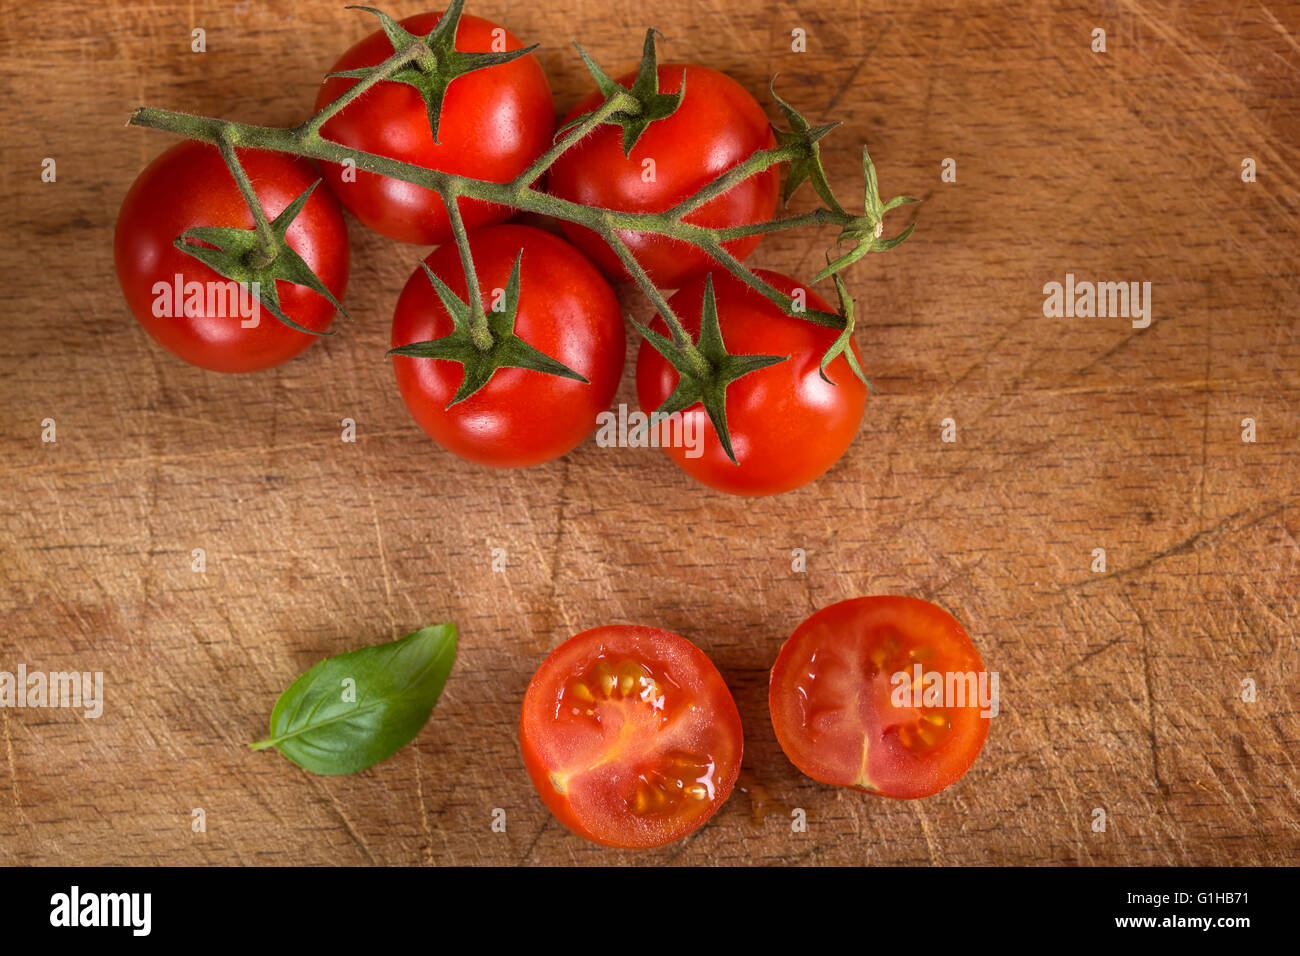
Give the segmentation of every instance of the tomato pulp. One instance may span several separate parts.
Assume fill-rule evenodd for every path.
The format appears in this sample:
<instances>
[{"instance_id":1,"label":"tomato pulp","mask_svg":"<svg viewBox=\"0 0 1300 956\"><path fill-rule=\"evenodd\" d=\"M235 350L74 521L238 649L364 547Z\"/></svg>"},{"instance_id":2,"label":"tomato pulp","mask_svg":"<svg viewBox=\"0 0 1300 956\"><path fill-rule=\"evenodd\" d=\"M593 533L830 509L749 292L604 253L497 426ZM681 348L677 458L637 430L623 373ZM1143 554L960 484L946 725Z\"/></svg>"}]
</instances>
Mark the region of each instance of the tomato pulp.
<instances>
[{"instance_id":1,"label":"tomato pulp","mask_svg":"<svg viewBox=\"0 0 1300 956\"><path fill-rule=\"evenodd\" d=\"M782 647L771 673L768 708L781 749L801 772L819 781L892 797L917 798L937 793L960 778L975 761L987 737L990 717L984 715L978 676L985 671L977 649L958 621L936 605L911 597L875 596L843 601L822 609L803 622ZM925 691L935 689L931 674L941 675L944 692L931 698ZM954 700L948 689L956 689L961 700ZM923 687L913 686L919 674Z\"/></svg>"},{"instance_id":2,"label":"tomato pulp","mask_svg":"<svg viewBox=\"0 0 1300 956\"><path fill-rule=\"evenodd\" d=\"M520 734L524 761L536 790L552 813L572 831L598 843L625 848L650 848L682 838L704 824L726 800L738 778L744 740L737 708L720 673L703 652L680 636L653 627L601 626L581 633L561 645L544 661L529 685L523 704Z\"/></svg>"}]
</instances>

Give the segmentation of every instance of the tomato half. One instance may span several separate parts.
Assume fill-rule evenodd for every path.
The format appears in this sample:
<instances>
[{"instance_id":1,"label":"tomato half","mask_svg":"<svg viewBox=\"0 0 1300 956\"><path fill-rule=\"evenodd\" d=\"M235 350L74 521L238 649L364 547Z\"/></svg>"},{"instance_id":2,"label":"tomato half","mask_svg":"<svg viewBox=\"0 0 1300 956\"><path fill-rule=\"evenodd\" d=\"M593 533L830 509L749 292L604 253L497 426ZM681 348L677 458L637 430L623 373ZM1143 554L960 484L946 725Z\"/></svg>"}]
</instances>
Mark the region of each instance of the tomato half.
<instances>
[{"instance_id":1,"label":"tomato half","mask_svg":"<svg viewBox=\"0 0 1300 956\"><path fill-rule=\"evenodd\" d=\"M567 453L595 430L597 415L608 408L619 383L625 359L625 330L619 305L611 287L595 267L562 238L529 226L502 225L471 232L469 241L485 309L507 285L516 257L522 251L519 301L514 332L520 339L588 379L587 383L521 368L501 368L479 391L448 409L464 378L464 366L449 360L393 356L393 364L404 403L418 423L437 443L462 458L487 465L518 467L541 463ZM440 338L453 331L454 325L424 270L416 267L398 299L392 327L393 347ZM468 292L456 244L436 248L424 262L464 302Z\"/></svg>"},{"instance_id":2,"label":"tomato half","mask_svg":"<svg viewBox=\"0 0 1300 956\"><path fill-rule=\"evenodd\" d=\"M438 144L433 141L425 100L413 86L398 82L381 82L356 99L322 126L324 138L368 152L428 168L495 182L507 182L522 172L549 147L555 127L555 112L548 81L536 57L531 54L507 63L480 69L453 79L447 90L440 115ZM354 169L355 181L344 180L342 165L321 163L325 179L342 204L366 226L390 238L417 244L438 245L452 238L446 208L437 193L412 184ZM491 52L500 37L506 52L526 46L519 38L491 21L464 14L457 26L456 49L468 52ZM377 30L346 51L332 67L330 73L378 65L391 56L394 48L382 30ZM505 220L512 211L506 207L463 198L459 205L468 230ZM318 112L359 80L336 77L325 80L315 101ZM400 21L405 30L417 36L428 35L443 14L430 12Z\"/></svg>"},{"instance_id":3,"label":"tomato half","mask_svg":"<svg viewBox=\"0 0 1300 956\"><path fill-rule=\"evenodd\" d=\"M790 359L755 371L734 381L726 390L728 428L738 464L730 461L701 403L683 411L682 416L695 418L695 434L703 436L697 457L684 444L663 447L670 459L693 478L715 489L734 494L756 496L782 493L810 482L830 468L852 443L865 409L866 387L853 373L842 354L826 368L833 385L820 377L820 359L837 338L836 331L785 315L778 306L727 273L712 274L720 328L726 349L733 354L789 355ZM639 405L647 414L659 407L675 388L680 376L668 361L644 340L638 351L636 376ZM673 295L668 303L694 341L699 337L706 280L698 278ZM787 295L804 286L789 277L758 269L757 274ZM833 310L811 290L805 290L808 309ZM666 336L668 327L656 316L652 327Z\"/></svg>"},{"instance_id":4,"label":"tomato half","mask_svg":"<svg viewBox=\"0 0 1300 956\"><path fill-rule=\"evenodd\" d=\"M803 622L782 647L771 673L768 703L776 736L784 752L800 771L816 780L891 797L916 798L935 794L960 778L977 758L987 736L990 716L983 716L979 675L986 673L977 650L960 623L937 605L912 597L874 596L843 601L822 609ZM996 685L986 674L983 692L996 693Z\"/></svg>"},{"instance_id":5,"label":"tomato half","mask_svg":"<svg viewBox=\"0 0 1300 956\"><path fill-rule=\"evenodd\" d=\"M685 75L686 91L675 113L648 126L626 158L622 149L622 127L603 124L569 150L549 169L548 189L554 195L581 204L628 212L655 213L670 209L760 150L773 147L776 141L765 112L746 89L725 74L703 66L668 63L657 68L661 93L679 92ZM780 177L775 165L747 179L687 215L684 221L716 229L771 220L776 209ZM716 266L716 261L695 246L677 240L640 233L620 232L620 237L657 286L672 289ZM610 277L629 278L619 259L599 236L584 227L563 222L564 232ZM728 242L727 250L742 260L758 245L761 235ZM577 105L560 125L598 107L604 98L597 91ZM631 73L616 82L630 89L636 74Z\"/></svg>"},{"instance_id":6,"label":"tomato half","mask_svg":"<svg viewBox=\"0 0 1300 956\"><path fill-rule=\"evenodd\" d=\"M727 799L739 774L744 739L737 708L719 671L699 648L680 636L654 627L602 626L578 634L553 651L534 675L524 698L520 734L523 759L536 790L552 813L573 832L601 844L629 848L647 848L680 839L704 824Z\"/></svg>"},{"instance_id":7,"label":"tomato half","mask_svg":"<svg viewBox=\"0 0 1300 956\"><path fill-rule=\"evenodd\" d=\"M174 240L189 228L203 226L252 228L255 220L216 146L187 140L169 148L140 173L125 197L118 217L114 239L114 263L119 283L135 317L156 342L191 365L220 372L246 372L277 366L307 349L318 337L287 327L258 303L256 325L248 329L235 301L222 292L231 282L200 261L174 247ZM343 214L327 190L318 187L289 228L285 239L337 298L344 296L349 270L349 247ZM313 166L305 160L261 150L241 149L236 152L269 219L273 219L319 178ZM317 331L327 330L337 310L326 298L304 286L278 280L277 292L282 312L302 326ZM190 309L198 300L176 292L178 275L182 291L190 283L201 284L203 307ZM242 295L251 304L252 294L245 288Z\"/></svg>"}]
</instances>

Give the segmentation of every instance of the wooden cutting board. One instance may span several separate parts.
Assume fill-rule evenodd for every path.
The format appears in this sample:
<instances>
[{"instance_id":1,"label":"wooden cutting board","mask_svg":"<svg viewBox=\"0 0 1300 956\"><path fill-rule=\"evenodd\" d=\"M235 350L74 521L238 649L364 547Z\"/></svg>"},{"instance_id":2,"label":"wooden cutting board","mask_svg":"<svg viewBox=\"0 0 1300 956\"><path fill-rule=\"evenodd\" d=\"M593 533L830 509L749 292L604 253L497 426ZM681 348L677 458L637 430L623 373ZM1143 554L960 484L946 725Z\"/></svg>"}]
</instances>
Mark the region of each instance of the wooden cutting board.
<instances>
[{"instance_id":1,"label":"wooden cutting board","mask_svg":"<svg viewBox=\"0 0 1300 956\"><path fill-rule=\"evenodd\" d=\"M73 4L61 1L11 9L0 24L4 103L0 469L0 669L103 671L104 713L0 708L0 863L361 864L597 863L1280 864L1297 859L1297 623L1300 619L1300 484L1297 480L1300 4L847 3L518 3L472 0L469 9L537 42L562 111L590 87L571 39L614 73L634 67L646 25L662 29L664 58L709 63L745 83L775 118L768 80L814 121L844 120L822 147L845 204L860 201L860 146L870 145L885 195L919 195L913 239L851 271L866 369L878 388L850 453L818 483L770 500L731 499L691 483L656 450L583 448L548 466L506 473L462 463L431 443L405 412L384 354L393 302L421 252L351 227L354 266L341 333L277 370L235 378L190 368L154 346L127 311L112 274L111 237L118 205L133 178L172 138L122 126L139 103L276 125L300 121L332 59L373 24L340 4ZM601 849L566 832L535 797L518 756L517 713L528 679L549 650L578 630L608 622L653 623L690 637L718 662L743 714L747 786L692 838L646 854ZM784 638L817 607L874 592L921 595L953 611L1001 678L1002 706L980 759L961 782L929 800L894 802L821 786L799 775L778 749L766 713L767 672ZM450 618L461 627L461 653L443 699L417 741L386 762L351 778L312 777L273 752L250 754L280 690L320 658ZM1044 284L1075 280L1151 282L1151 320L1044 316ZM810 279L834 235L801 230L766 240L752 262ZM645 321L651 309L625 289L625 311ZM208 53L190 53L192 28L206 29ZM806 810L807 832L791 832L790 809ZM357 442L340 441L342 418L356 420ZM57 160L57 182L41 182L43 158ZM807 52L791 52L793 29L806 30ZM193 548L205 549L206 572L191 571ZM42 442L42 420L55 420L57 442ZM1092 51L1094 28L1106 30L1106 53Z\"/></svg>"}]
</instances>

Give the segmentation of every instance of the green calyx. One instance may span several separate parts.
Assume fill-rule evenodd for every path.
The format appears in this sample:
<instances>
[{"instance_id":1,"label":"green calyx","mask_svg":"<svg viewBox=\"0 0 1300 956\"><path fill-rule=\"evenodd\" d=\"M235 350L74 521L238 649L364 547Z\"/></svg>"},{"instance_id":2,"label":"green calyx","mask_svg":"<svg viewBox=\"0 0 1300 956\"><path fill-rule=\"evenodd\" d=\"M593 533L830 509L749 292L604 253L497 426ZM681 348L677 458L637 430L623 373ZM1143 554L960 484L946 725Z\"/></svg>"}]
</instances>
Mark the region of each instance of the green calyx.
<instances>
[{"instance_id":1,"label":"green calyx","mask_svg":"<svg viewBox=\"0 0 1300 956\"><path fill-rule=\"evenodd\" d=\"M805 181L810 181L817 194L831 211L839 213L845 212L834 195L821 163L819 141L828 133L839 125L839 121L814 127L796 110L775 93L775 75L769 85L769 92L791 125L791 130L782 130L772 127L779 147L799 146L803 154L790 161L782 197L783 206L787 206L792 193Z\"/></svg>"},{"instance_id":2,"label":"green calyx","mask_svg":"<svg viewBox=\"0 0 1300 956\"><path fill-rule=\"evenodd\" d=\"M838 238L839 243L854 242L854 248L844 255L829 263L813 281L820 281L840 271L863 258L871 251L886 251L895 247L908 238L916 225L911 223L901 234L891 238L883 238L883 218L886 213L899 206L919 201L913 197L899 196L884 203L881 199L875 169L865 146L863 152L863 165L865 186L864 215L854 219L843 228Z\"/></svg>"},{"instance_id":3,"label":"green calyx","mask_svg":"<svg viewBox=\"0 0 1300 956\"><path fill-rule=\"evenodd\" d=\"M626 157L651 123L672 115L678 108L685 93L685 73L678 93L671 94L660 93L655 38L657 31L652 28L647 30L643 47L643 54L636 78L630 90L617 83L606 74L579 45L574 44L607 102L613 97L618 97L623 105L602 122L617 125L623 128L622 148ZM558 131L557 138L570 128L583 120L589 113L578 117Z\"/></svg>"},{"instance_id":4,"label":"green calyx","mask_svg":"<svg viewBox=\"0 0 1300 956\"><path fill-rule=\"evenodd\" d=\"M509 367L527 369L588 384L588 379L523 341L514 332L520 293L521 251L513 266L500 306L475 316L469 304L459 298L426 264L421 264L453 322L454 330L442 338L414 343L389 350L388 355L441 359L464 365L464 379L448 405L448 409L465 400L485 386L499 369Z\"/></svg>"},{"instance_id":5,"label":"green calyx","mask_svg":"<svg viewBox=\"0 0 1300 956\"><path fill-rule=\"evenodd\" d=\"M448 87L456 78L477 70L507 63L531 53L537 45L511 51L497 52L468 52L457 50L455 44L457 28L463 12L464 0L453 0L434 28L423 38L410 33L384 12L368 6L353 6L348 8L364 10L376 15L395 52L411 51L410 61L384 78L389 81L405 83L415 88L425 101L433 140L437 144L441 109ZM376 66L332 73L327 76L363 79L380 71L384 67Z\"/></svg>"},{"instance_id":6,"label":"green calyx","mask_svg":"<svg viewBox=\"0 0 1300 956\"><path fill-rule=\"evenodd\" d=\"M719 438L721 444L733 464L739 464L733 451L726 415L726 391L730 384L750 373L786 360L790 356L756 355L750 354L732 355L726 351L720 328L712 279L710 274L706 279L700 334L694 348L697 357L694 361L685 349L672 340L653 330L633 322L638 331L679 373L679 383L654 413L665 416L682 411L697 403L702 404ZM702 369L698 357L704 360Z\"/></svg>"},{"instance_id":7,"label":"green calyx","mask_svg":"<svg viewBox=\"0 0 1300 956\"><path fill-rule=\"evenodd\" d=\"M268 243L266 234L257 228L245 229L234 227L192 227L173 240L176 248L201 262L222 276L258 290L258 296L263 306L282 323L298 331L313 335L334 334L309 329L287 317L280 306L276 281L280 280L307 287L321 295L346 316L346 311L331 292L287 242L285 234L321 181L317 181L267 224L272 241ZM258 219L264 214L259 208L254 213Z\"/></svg>"}]
</instances>

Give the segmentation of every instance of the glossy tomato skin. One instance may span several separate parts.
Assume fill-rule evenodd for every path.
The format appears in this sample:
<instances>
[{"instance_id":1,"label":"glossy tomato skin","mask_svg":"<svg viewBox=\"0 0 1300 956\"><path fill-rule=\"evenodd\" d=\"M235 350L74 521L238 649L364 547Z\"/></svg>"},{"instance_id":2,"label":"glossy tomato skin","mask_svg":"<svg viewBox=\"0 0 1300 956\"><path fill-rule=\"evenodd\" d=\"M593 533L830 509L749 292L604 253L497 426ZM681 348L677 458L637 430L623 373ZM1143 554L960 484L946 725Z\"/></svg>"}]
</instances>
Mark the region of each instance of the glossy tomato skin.
<instances>
[{"instance_id":1,"label":"glossy tomato skin","mask_svg":"<svg viewBox=\"0 0 1300 956\"><path fill-rule=\"evenodd\" d=\"M727 273L712 273L722 339L730 354L789 355L789 359L738 378L727 388L727 417L737 465L728 458L701 404L696 404L681 414L696 418L696 433L703 436L702 454L691 458L686 447L664 447L665 454L686 473L712 488L736 495L759 496L786 492L816 479L838 460L853 441L865 409L866 389L841 354L827 366L828 384L819 373L820 359L836 339L836 331L784 315L780 308ZM636 376L640 409L649 414L669 396L679 380L678 372L651 346L643 340L638 353ZM706 280L701 276L673 295L668 302L694 341L699 337ZM756 273L788 296L804 287L808 309L832 310L820 297L789 277L758 269ZM668 327L656 316L653 327L666 336Z\"/></svg>"},{"instance_id":2,"label":"glossy tomato skin","mask_svg":"<svg viewBox=\"0 0 1300 956\"><path fill-rule=\"evenodd\" d=\"M531 54L505 64L477 70L454 79L447 90L440 116L439 142L434 144L424 100L412 85L382 81L329 120L321 129L325 138L368 152L428 168L495 182L507 182L518 175L549 147L555 127L555 112L548 81L536 57ZM451 232L445 206L434 191L355 169L355 181L344 181L341 165L322 163L325 180L345 207L370 229L403 242L431 245L449 241ZM331 73L377 65L393 54L392 44L379 29L348 49L331 68ZM491 52L497 23L464 14L457 27L456 49L469 52ZM459 205L468 230L499 222L509 217L510 208L462 198ZM318 111L359 81L338 77L325 80L315 102ZM400 23L413 35L427 35L441 18L441 12L408 17ZM505 30L505 50L519 49L526 44Z\"/></svg>"},{"instance_id":3,"label":"glossy tomato skin","mask_svg":"<svg viewBox=\"0 0 1300 956\"><path fill-rule=\"evenodd\" d=\"M776 145L766 114L745 88L723 73L698 65L668 64L658 67L660 92L677 93L685 74L686 92L675 113L649 125L626 158L622 150L622 128L603 124L564 154L549 170L548 189L554 195L577 203L629 212L654 213L672 208L756 152ZM687 215L686 222L715 229L771 220L776 209L780 176L775 166L751 177ZM698 248L678 240L622 231L619 235L658 287L674 289L717 265L714 260ZM583 227L563 222L564 231L609 277L629 278L619 259L600 237ZM742 260L758 245L761 235L728 242L725 248ZM598 107L604 98L597 92L578 104L560 125ZM645 182L646 160L654 160L654 181ZM631 73L617 81L629 89L636 75Z\"/></svg>"},{"instance_id":4,"label":"glossy tomato skin","mask_svg":"<svg viewBox=\"0 0 1300 956\"><path fill-rule=\"evenodd\" d=\"M677 634L651 627L615 625L599 627L577 634L550 654L532 679L523 702L520 733L522 756L535 788L551 812L572 831L599 844L626 848L647 848L678 840L704 824L728 798L739 774L744 743L738 710L721 675L702 650Z\"/></svg>"},{"instance_id":5,"label":"glossy tomato skin","mask_svg":"<svg viewBox=\"0 0 1300 956\"><path fill-rule=\"evenodd\" d=\"M625 359L625 330L617 299L601 273L564 239L533 227L501 224L470 233L469 241L485 306L490 308L494 290L505 289L515 260L521 249L520 300L514 333L524 341L584 376L590 384L526 369L502 368L480 390L448 410L448 406L463 380L463 366L447 360L398 356L392 357L401 395L414 418L439 445L467 460L500 467L524 467L565 455L595 430L597 414L607 410L617 388ZM415 269L398 299L392 330L393 347L444 337L454 326L423 269ZM435 249L424 261L464 302L468 293L455 243Z\"/></svg>"},{"instance_id":6,"label":"glossy tomato skin","mask_svg":"<svg viewBox=\"0 0 1300 956\"><path fill-rule=\"evenodd\" d=\"M942 608L920 599L898 596L875 596L845 600L820 610L801 624L782 647L771 673L768 707L779 744L798 770L818 781L896 798L917 798L935 794L957 781L972 765L987 738L990 719L978 703L936 700L937 706L896 706L897 674L915 678L918 663L922 674L976 674L985 672L980 655L962 626Z\"/></svg>"},{"instance_id":7,"label":"glossy tomato skin","mask_svg":"<svg viewBox=\"0 0 1300 956\"><path fill-rule=\"evenodd\" d=\"M262 307L256 327L242 328L240 315L155 316L156 282L172 286L178 273L184 282L229 282L197 259L173 247L174 240L189 228L200 226L253 228L254 219L216 146L185 140L160 155L136 179L125 198L117 220L114 242L115 271L133 315L156 342L191 365L220 372L249 372L277 366L307 349L317 337L289 328ZM314 192L287 232L287 241L339 300L345 292L349 269L349 251L345 221L336 202L323 187ZM237 154L271 220L319 179L308 161L260 150L239 150ZM327 299L304 286L278 281L279 304L287 316L307 328L322 332L329 328L336 310Z\"/></svg>"}]
</instances>

